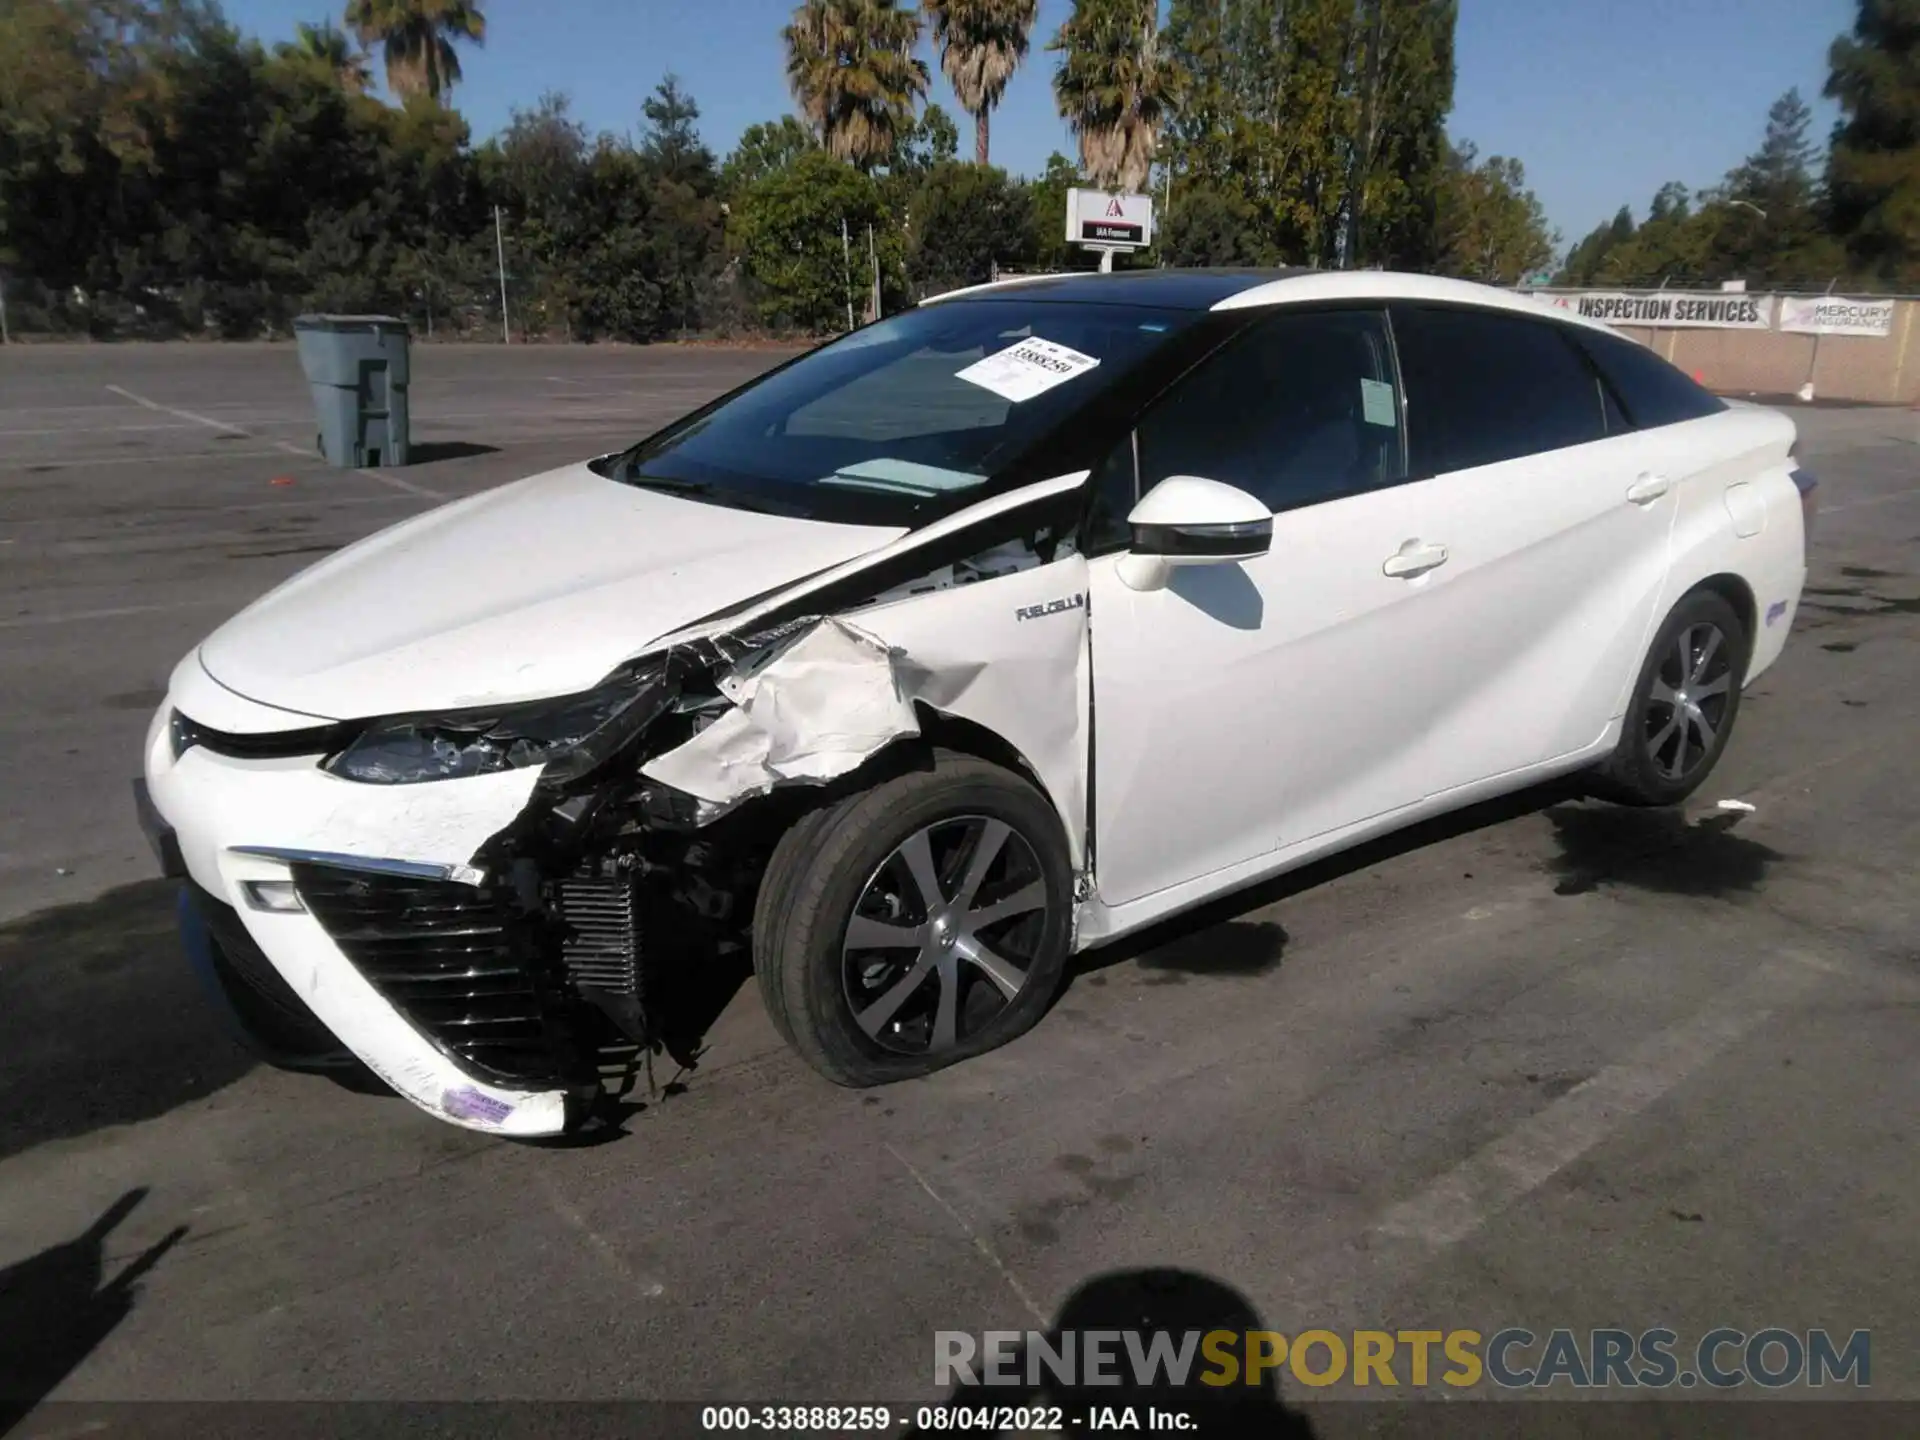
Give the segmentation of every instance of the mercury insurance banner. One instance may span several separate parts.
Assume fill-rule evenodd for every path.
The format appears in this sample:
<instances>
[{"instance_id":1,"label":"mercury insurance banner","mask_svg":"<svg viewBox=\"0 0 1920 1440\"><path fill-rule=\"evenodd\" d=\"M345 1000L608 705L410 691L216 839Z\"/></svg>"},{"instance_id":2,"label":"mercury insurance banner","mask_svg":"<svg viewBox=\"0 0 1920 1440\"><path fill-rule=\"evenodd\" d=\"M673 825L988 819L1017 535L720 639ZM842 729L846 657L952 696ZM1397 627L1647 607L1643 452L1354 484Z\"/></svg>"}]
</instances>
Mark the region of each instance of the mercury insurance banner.
<instances>
[{"instance_id":1,"label":"mercury insurance banner","mask_svg":"<svg viewBox=\"0 0 1920 1440\"><path fill-rule=\"evenodd\" d=\"M1717 293L1580 291L1538 296L1556 307L1571 310L1585 317L1617 325L1668 328L1701 328L1765 330L1772 327L1774 296L1731 292Z\"/></svg>"},{"instance_id":2,"label":"mercury insurance banner","mask_svg":"<svg viewBox=\"0 0 1920 1440\"><path fill-rule=\"evenodd\" d=\"M1837 296L1781 297L1779 329L1786 332L1837 335L1885 337L1891 334L1895 307L1894 300L1867 300Z\"/></svg>"}]
</instances>

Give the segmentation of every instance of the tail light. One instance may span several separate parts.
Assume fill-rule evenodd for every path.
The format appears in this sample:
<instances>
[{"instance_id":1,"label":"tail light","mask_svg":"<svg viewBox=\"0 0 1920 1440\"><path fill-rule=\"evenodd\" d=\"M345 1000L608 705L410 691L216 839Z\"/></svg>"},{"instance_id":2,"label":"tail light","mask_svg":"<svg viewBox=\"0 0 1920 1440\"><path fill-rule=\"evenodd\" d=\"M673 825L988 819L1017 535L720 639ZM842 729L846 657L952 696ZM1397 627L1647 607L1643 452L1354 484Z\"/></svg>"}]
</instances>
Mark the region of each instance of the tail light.
<instances>
[{"instance_id":1,"label":"tail light","mask_svg":"<svg viewBox=\"0 0 1920 1440\"><path fill-rule=\"evenodd\" d=\"M1803 527L1805 535L1810 537L1817 505L1816 499L1817 479L1813 474L1800 466L1797 457L1797 437L1787 452L1790 467L1790 477L1799 493L1803 517Z\"/></svg>"}]
</instances>

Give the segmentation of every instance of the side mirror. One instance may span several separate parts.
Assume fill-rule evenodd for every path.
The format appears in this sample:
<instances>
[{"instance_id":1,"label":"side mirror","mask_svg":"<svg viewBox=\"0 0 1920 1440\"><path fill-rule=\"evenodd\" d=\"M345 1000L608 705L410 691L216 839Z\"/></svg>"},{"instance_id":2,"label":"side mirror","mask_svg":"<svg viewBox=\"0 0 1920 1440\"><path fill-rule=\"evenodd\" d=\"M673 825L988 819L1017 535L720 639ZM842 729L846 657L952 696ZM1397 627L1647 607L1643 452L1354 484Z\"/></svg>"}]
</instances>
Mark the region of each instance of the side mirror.
<instances>
[{"instance_id":1,"label":"side mirror","mask_svg":"<svg viewBox=\"0 0 1920 1440\"><path fill-rule=\"evenodd\" d=\"M1172 567L1235 563L1267 554L1272 540L1272 513L1262 501L1234 486L1196 476L1176 475L1164 479L1137 503L1128 518L1132 534L1132 548L1118 563L1118 577L1131 588L1142 591L1163 588L1170 580Z\"/></svg>"}]
</instances>

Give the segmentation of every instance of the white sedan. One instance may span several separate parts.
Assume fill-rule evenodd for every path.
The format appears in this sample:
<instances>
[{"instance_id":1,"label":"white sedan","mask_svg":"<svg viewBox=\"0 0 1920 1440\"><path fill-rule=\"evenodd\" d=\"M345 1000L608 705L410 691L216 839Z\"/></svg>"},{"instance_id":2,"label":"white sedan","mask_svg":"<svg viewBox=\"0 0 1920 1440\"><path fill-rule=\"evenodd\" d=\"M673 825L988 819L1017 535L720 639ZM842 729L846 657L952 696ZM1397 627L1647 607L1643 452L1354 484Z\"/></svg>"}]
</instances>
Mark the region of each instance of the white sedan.
<instances>
[{"instance_id":1,"label":"white sedan","mask_svg":"<svg viewBox=\"0 0 1920 1440\"><path fill-rule=\"evenodd\" d=\"M1779 657L1801 592L1810 489L1784 415L1725 403L1610 329L1490 288L1393 274L1164 272L1024 279L946 296L816 349L625 450L472 497L391 528L315 565L223 625L179 665L146 744L143 811L169 868L187 882L187 948L273 1059L292 1065L362 1064L433 1115L483 1131L540 1136L587 1122L652 1050L675 1047L676 998L711 968L751 963L775 1025L812 1067L850 1086L909 1078L1008 1042L1041 1019L1072 954L1389 829L1570 771L1626 803L1674 804L1700 784L1729 744L1743 687Z\"/></svg>"}]
</instances>

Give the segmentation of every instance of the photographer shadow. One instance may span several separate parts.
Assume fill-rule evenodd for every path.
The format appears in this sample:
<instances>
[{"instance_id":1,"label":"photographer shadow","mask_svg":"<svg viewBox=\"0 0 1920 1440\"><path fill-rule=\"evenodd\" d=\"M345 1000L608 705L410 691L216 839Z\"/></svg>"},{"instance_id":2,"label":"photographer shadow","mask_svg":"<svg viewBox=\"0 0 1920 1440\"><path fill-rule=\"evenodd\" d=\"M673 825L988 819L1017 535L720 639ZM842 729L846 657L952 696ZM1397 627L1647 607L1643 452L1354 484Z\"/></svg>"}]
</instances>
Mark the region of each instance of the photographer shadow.
<instances>
[{"instance_id":1,"label":"photographer shadow","mask_svg":"<svg viewBox=\"0 0 1920 1440\"><path fill-rule=\"evenodd\" d=\"M1085 1431L1089 1412L1133 1410L1144 1433L1149 1409L1188 1416L1184 1433L1201 1436L1254 1435L1282 1440L1312 1440L1315 1431L1303 1413L1283 1402L1274 1370L1267 1370L1251 1384L1245 1374L1245 1334L1267 1329L1249 1301L1230 1286L1197 1272L1159 1267L1114 1271L1085 1281L1067 1298L1047 1333L1046 1344L1061 1355L1065 1337L1073 1336L1077 1352L1090 1332L1138 1332L1146 1345L1154 1332L1167 1332L1177 1346L1184 1334L1226 1331L1236 1337L1229 1349L1240 1369L1229 1384L1209 1385L1198 1378L1216 1367L1196 1348L1184 1385L1169 1381L1164 1366L1153 1368L1150 1382L1141 1384L1120 1340L1111 1344L1117 1362L1107 1367L1118 1383L1086 1384L1084 1367L1076 1367L1073 1381L1058 1380L1043 1357L1031 1357L1022 1345L1011 1368L1022 1378L1019 1386L956 1385L941 1408L1061 1406L1068 1432ZM910 1435L935 1433L916 1429Z\"/></svg>"}]
</instances>

